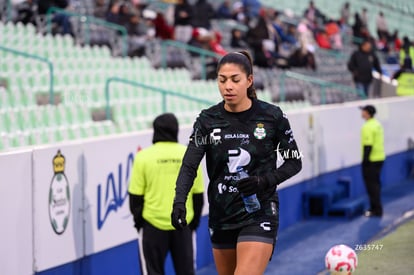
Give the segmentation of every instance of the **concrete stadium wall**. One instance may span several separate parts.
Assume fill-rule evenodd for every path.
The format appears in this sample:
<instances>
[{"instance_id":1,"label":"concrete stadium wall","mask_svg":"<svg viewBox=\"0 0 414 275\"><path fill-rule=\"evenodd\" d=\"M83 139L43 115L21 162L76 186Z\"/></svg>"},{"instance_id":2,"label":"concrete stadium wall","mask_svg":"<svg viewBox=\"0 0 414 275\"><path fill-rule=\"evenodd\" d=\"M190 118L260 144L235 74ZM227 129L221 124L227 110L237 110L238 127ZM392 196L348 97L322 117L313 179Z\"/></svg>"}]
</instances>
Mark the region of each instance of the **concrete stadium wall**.
<instances>
[{"instance_id":1,"label":"concrete stadium wall","mask_svg":"<svg viewBox=\"0 0 414 275\"><path fill-rule=\"evenodd\" d=\"M0 274L39 274L44 275L89 274L93 275L118 274L140 274L137 235L134 229L128 205L127 187L135 151L151 145L152 131L143 132L24 149L0 153L0 173L1 177L0 192L0 219L4 221L0 229ZM314 107L287 113L303 159L303 169L298 175L279 186L280 204L280 231L303 219L302 193L321 183L333 183L341 176L352 177L352 196L362 196L365 192L360 173L360 128L363 124L358 107L369 102L377 107L379 120L384 124L387 159L383 172L384 185L392 185L408 176L407 159L412 156L408 148L408 138L414 139L414 97L382 99L336 105ZM205 205L200 227L197 231L197 268L213 263L207 225L208 210ZM180 142L185 144L192 128L184 125L180 131ZM174 274L170 257L166 264L166 274ZM58 152L65 157L64 171L60 169L62 159Z\"/></svg>"}]
</instances>

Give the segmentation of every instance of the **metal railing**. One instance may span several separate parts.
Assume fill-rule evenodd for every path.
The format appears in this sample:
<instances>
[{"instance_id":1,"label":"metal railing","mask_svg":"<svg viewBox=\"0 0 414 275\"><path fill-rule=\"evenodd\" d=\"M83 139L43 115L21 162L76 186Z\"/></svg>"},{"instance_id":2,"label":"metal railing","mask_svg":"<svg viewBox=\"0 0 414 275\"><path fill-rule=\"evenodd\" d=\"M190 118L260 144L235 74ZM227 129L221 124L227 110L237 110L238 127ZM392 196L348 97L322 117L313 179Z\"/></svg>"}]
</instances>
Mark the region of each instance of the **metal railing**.
<instances>
[{"instance_id":1,"label":"metal railing","mask_svg":"<svg viewBox=\"0 0 414 275\"><path fill-rule=\"evenodd\" d=\"M77 13L55 7L51 7L47 12L46 16L47 24L46 29L47 27L47 33L52 33L52 24L53 14L64 14L71 17L75 17L79 18L79 22L86 24L85 43L90 45L90 35L91 29L90 25L95 24L116 31L120 31L122 38L122 56L127 56L128 52L128 35L127 30L124 26L108 22L104 20L95 17Z\"/></svg>"},{"instance_id":2,"label":"metal railing","mask_svg":"<svg viewBox=\"0 0 414 275\"><path fill-rule=\"evenodd\" d=\"M13 54L23 56L23 57L33 59L44 63L48 65L49 73L49 102L50 104L54 104L54 66L52 62L46 58L37 55L31 54L13 49L5 47L0 45L0 50L1 50L12 53Z\"/></svg>"},{"instance_id":3,"label":"metal railing","mask_svg":"<svg viewBox=\"0 0 414 275\"><path fill-rule=\"evenodd\" d=\"M4 8L5 15L4 15L6 20L4 21L11 21L13 16L13 9L12 0L6 0L6 2L2 5L4 5L3 9Z\"/></svg>"},{"instance_id":4,"label":"metal railing","mask_svg":"<svg viewBox=\"0 0 414 275\"><path fill-rule=\"evenodd\" d=\"M326 104L326 97L328 88L333 88L338 90L344 93L357 95L362 99L367 98L363 91L354 88L350 86L347 86L332 82L327 81L310 76L305 75L289 71L283 73L279 75L279 81L280 101L286 101L286 78L291 78L320 86L320 92L321 104Z\"/></svg>"},{"instance_id":5,"label":"metal railing","mask_svg":"<svg viewBox=\"0 0 414 275\"><path fill-rule=\"evenodd\" d=\"M205 80L207 79L206 58L207 57L221 58L222 56L214 52L193 46L187 44L182 42L171 40L165 40L161 42L161 67L165 69L167 66L167 47L170 46L186 50L193 53L199 54L200 56L202 66L201 71L201 79Z\"/></svg>"},{"instance_id":6,"label":"metal railing","mask_svg":"<svg viewBox=\"0 0 414 275\"><path fill-rule=\"evenodd\" d=\"M105 85L105 98L106 102L105 111L105 115L107 120L111 119L110 95L110 84L114 82L122 83L124 84L153 91L162 95L162 111L165 112L167 111L167 96L172 96L181 98L185 100L193 101L207 105L211 105L215 104L214 102L183 94L166 90L158 87L152 86L138 82L125 79L117 77L111 77L106 80Z\"/></svg>"}]
</instances>

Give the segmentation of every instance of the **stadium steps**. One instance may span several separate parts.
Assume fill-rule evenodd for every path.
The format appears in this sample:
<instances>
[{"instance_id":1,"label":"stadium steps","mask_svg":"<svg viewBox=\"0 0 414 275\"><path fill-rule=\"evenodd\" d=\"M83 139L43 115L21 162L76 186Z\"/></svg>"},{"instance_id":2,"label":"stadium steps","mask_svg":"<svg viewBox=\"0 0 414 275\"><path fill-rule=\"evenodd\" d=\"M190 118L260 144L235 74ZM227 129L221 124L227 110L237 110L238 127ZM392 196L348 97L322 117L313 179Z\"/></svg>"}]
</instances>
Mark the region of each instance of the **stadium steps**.
<instances>
[{"instance_id":1,"label":"stadium steps","mask_svg":"<svg viewBox=\"0 0 414 275\"><path fill-rule=\"evenodd\" d=\"M349 219L361 214L365 210L366 199L362 197L352 197L352 179L345 177L338 179L337 183L329 184L322 184L314 188L303 193L304 217L307 218L325 218L340 217Z\"/></svg>"},{"instance_id":2,"label":"stadium steps","mask_svg":"<svg viewBox=\"0 0 414 275\"><path fill-rule=\"evenodd\" d=\"M350 218L359 215L363 213L365 209L365 199L363 198L346 198L338 201L332 204L328 209L327 215L331 217L343 217Z\"/></svg>"}]
</instances>

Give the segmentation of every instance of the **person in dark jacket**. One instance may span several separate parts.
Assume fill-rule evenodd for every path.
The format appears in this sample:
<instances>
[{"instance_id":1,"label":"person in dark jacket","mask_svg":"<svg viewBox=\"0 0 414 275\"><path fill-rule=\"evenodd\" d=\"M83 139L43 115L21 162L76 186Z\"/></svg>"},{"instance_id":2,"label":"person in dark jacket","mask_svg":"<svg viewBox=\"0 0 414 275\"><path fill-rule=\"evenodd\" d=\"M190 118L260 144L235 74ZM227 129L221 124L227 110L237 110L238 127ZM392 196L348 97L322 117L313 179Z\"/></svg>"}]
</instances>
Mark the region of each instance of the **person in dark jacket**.
<instances>
[{"instance_id":1,"label":"person in dark jacket","mask_svg":"<svg viewBox=\"0 0 414 275\"><path fill-rule=\"evenodd\" d=\"M53 7L56 8L63 9L67 9L69 6L69 2L71 1L65 0L39 0L37 1L38 5L38 14L43 15L47 14L48 10ZM67 34L74 35L72 30L72 26L70 21L70 17L66 14L64 13L56 12L53 17L52 22L57 24L58 25L62 28L62 34Z\"/></svg>"},{"instance_id":2,"label":"person in dark jacket","mask_svg":"<svg viewBox=\"0 0 414 275\"><path fill-rule=\"evenodd\" d=\"M256 26L250 26L246 34L246 39L253 53L254 60L254 64L260 67L267 68L273 67L274 63L274 59L273 57L275 53L276 48L275 46L273 50L264 48L264 41L272 41L271 36L269 31L267 18L263 15L258 18Z\"/></svg>"},{"instance_id":3,"label":"person in dark jacket","mask_svg":"<svg viewBox=\"0 0 414 275\"><path fill-rule=\"evenodd\" d=\"M362 33L364 26L364 24L359 13L357 11L354 15L354 23L352 26L352 30L354 38L355 39L357 40L362 39Z\"/></svg>"},{"instance_id":4,"label":"person in dark jacket","mask_svg":"<svg viewBox=\"0 0 414 275\"><path fill-rule=\"evenodd\" d=\"M192 22L192 8L191 4L189 4L187 0L182 0L178 3L180 4L175 5L174 12L174 36L175 40L180 41L185 43L189 42L192 36L193 29L191 24Z\"/></svg>"},{"instance_id":5,"label":"person in dark jacket","mask_svg":"<svg viewBox=\"0 0 414 275\"><path fill-rule=\"evenodd\" d=\"M374 70L381 74L381 69L379 60L376 54L372 49L372 43L368 40L364 40L360 46L359 49L352 53L347 65L349 70L352 74L357 89L362 90L367 97L369 93L369 89L373 79L372 72Z\"/></svg>"},{"instance_id":6,"label":"person in dark jacket","mask_svg":"<svg viewBox=\"0 0 414 275\"><path fill-rule=\"evenodd\" d=\"M401 75L402 74L407 72L410 73L414 73L413 66L412 67L412 62L411 58L405 58L403 66L401 66L401 68L393 74L392 79L394 79L398 80L398 79Z\"/></svg>"},{"instance_id":7,"label":"person in dark jacket","mask_svg":"<svg viewBox=\"0 0 414 275\"><path fill-rule=\"evenodd\" d=\"M211 29L211 24L210 20L214 18L215 14L215 11L213 7L210 3L205 0L199 0L193 5L193 9L192 26L195 28L203 28L209 30Z\"/></svg>"},{"instance_id":8,"label":"person in dark jacket","mask_svg":"<svg viewBox=\"0 0 414 275\"><path fill-rule=\"evenodd\" d=\"M26 0L16 6L17 12L17 16L15 20L15 22L21 22L26 25L27 24L35 24L36 6L34 0Z\"/></svg>"}]
</instances>

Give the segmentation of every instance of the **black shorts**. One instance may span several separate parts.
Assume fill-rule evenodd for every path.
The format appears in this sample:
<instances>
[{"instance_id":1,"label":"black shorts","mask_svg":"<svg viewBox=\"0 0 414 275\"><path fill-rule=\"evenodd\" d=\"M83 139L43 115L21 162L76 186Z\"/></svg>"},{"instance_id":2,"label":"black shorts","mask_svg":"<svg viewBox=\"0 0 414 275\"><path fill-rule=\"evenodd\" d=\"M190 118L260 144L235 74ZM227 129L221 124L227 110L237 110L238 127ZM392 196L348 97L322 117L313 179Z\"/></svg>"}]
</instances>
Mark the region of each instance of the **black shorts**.
<instances>
[{"instance_id":1,"label":"black shorts","mask_svg":"<svg viewBox=\"0 0 414 275\"><path fill-rule=\"evenodd\" d=\"M210 235L213 248L218 249L235 249L238 242L260 242L275 245L277 236L278 228L278 221L274 219L264 219L262 220L245 226L240 228L228 230L214 230L210 229Z\"/></svg>"}]
</instances>

